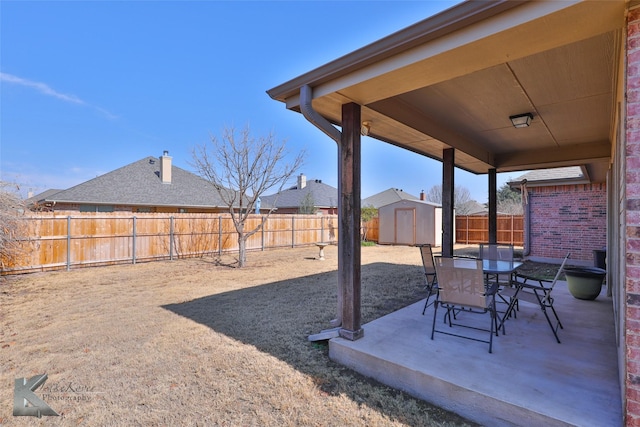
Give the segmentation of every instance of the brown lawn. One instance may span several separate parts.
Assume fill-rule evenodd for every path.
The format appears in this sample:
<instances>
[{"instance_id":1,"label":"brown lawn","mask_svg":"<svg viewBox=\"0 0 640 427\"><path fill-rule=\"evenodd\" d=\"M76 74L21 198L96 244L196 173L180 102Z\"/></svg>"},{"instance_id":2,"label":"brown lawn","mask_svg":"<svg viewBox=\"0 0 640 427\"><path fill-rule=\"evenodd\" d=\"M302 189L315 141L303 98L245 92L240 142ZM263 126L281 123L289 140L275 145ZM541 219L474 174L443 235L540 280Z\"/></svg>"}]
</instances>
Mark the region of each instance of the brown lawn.
<instances>
[{"instance_id":1,"label":"brown lawn","mask_svg":"<svg viewBox=\"0 0 640 427\"><path fill-rule=\"evenodd\" d=\"M0 278L0 425L123 426L330 426L471 425L459 417L367 379L329 360L327 344L310 343L306 336L327 328L336 311L337 253L335 245L325 249L326 261L318 261L316 247L248 253L248 268L237 269L231 256L92 268ZM417 248L376 246L362 248L362 311L364 323L423 298L421 261ZM37 418L12 416L14 379L48 373L48 382L36 392L61 416Z\"/></svg>"}]
</instances>

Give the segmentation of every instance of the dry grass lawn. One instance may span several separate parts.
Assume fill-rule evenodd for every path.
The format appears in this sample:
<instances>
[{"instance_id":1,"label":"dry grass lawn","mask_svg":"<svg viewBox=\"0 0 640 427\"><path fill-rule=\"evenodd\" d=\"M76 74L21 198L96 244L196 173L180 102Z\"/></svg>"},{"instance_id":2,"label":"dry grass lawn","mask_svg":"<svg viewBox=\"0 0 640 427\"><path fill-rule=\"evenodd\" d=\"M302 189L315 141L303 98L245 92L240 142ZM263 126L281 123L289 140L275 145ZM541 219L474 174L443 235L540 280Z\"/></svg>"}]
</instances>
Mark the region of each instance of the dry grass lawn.
<instances>
[{"instance_id":1,"label":"dry grass lawn","mask_svg":"<svg viewBox=\"0 0 640 427\"><path fill-rule=\"evenodd\" d=\"M329 360L327 344L310 343L306 337L328 327L336 312L337 252L335 245L325 249L326 261L318 261L315 247L249 253L246 269L233 268L233 256L92 268L0 278L0 425L123 426L330 426L471 425L464 419L367 379ZM417 248L375 246L362 248L362 304L363 324L423 298L421 261ZM57 417L12 417L14 379L48 373L48 382L35 392L61 415Z\"/></svg>"}]
</instances>

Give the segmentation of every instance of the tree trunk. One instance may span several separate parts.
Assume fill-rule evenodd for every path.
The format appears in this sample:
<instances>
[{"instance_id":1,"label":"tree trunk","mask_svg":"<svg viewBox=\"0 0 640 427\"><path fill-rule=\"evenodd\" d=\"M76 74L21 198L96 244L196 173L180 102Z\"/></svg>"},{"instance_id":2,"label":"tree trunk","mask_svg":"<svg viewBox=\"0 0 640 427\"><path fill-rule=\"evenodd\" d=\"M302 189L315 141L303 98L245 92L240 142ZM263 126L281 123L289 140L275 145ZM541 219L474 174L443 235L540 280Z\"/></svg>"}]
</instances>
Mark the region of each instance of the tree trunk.
<instances>
[{"instance_id":1,"label":"tree trunk","mask_svg":"<svg viewBox=\"0 0 640 427\"><path fill-rule=\"evenodd\" d=\"M238 264L239 268L241 268L245 266L246 260L246 238L243 234L239 234L238 237L239 255L238 260Z\"/></svg>"}]
</instances>

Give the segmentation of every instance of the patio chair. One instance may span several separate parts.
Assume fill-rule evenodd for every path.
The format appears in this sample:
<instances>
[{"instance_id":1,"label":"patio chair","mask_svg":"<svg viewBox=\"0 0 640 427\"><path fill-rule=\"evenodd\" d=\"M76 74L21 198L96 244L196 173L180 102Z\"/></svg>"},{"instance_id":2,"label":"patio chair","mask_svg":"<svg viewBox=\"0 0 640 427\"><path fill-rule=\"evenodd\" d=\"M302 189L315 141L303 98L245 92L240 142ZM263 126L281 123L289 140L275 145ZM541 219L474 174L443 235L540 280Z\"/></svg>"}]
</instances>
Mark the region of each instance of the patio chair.
<instances>
[{"instance_id":1,"label":"patio chair","mask_svg":"<svg viewBox=\"0 0 640 427\"><path fill-rule=\"evenodd\" d=\"M434 314L431 337L432 341L436 332L444 334L487 343L489 344L489 354L492 350L493 334L498 335L497 316L495 306L495 295L498 288L497 283L492 284L488 290L485 286L482 264L482 260L470 259L434 257L434 261L438 282L438 290L434 304ZM490 333L487 341L470 335L463 335L436 329L436 318L439 305L446 309L443 323L448 324L450 328L457 326L469 328ZM470 313L483 314L490 313L490 329L481 328L470 324L452 323L457 319L456 314L463 313Z\"/></svg>"},{"instance_id":2,"label":"patio chair","mask_svg":"<svg viewBox=\"0 0 640 427\"><path fill-rule=\"evenodd\" d=\"M430 244L419 244L421 245L416 245L420 250L423 266L425 277L425 288L427 292L427 296L422 314L424 315L429 304L429 301L432 294L437 293L437 277L434 262L432 247Z\"/></svg>"},{"instance_id":3,"label":"patio chair","mask_svg":"<svg viewBox=\"0 0 640 427\"><path fill-rule=\"evenodd\" d=\"M568 253L563 260L553 280L552 281L536 278L522 274L515 274L514 287L504 287L499 293L501 297L510 299L509 307L501 321L500 328L505 332L504 325L505 321L513 314L520 301L538 305L544 314L549 325L558 343L561 343L557 333L558 329L564 329L553 305L554 300L552 296L552 291L562 272L570 254ZM550 310L555 318L555 325L549 315Z\"/></svg>"},{"instance_id":4,"label":"patio chair","mask_svg":"<svg viewBox=\"0 0 640 427\"><path fill-rule=\"evenodd\" d=\"M501 244L487 244L479 244L479 258L485 260L513 261L514 255L514 249L513 245ZM494 280L504 286L510 286L511 277L502 279L497 275L493 276ZM491 276L487 275L487 280L491 280Z\"/></svg>"},{"instance_id":5,"label":"patio chair","mask_svg":"<svg viewBox=\"0 0 640 427\"><path fill-rule=\"evenodd\" d=\"M513 260L514 256L514 249L513 245L488 243L486 244L479 244L479 258L481 259L498 260L509 261Z\"/></svg>"}]
</instances>

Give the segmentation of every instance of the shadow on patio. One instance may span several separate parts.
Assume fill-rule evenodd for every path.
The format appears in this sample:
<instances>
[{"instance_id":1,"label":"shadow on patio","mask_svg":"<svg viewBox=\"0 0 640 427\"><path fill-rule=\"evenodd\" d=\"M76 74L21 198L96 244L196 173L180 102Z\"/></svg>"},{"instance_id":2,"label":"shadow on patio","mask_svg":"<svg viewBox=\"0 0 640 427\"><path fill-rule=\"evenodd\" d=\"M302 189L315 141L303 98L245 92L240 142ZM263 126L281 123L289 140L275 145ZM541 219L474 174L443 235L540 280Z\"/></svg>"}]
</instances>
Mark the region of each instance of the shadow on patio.
<instances>
[{"instance_id":1,"label":"shadow on patio","mask_svg":"<svg viewBox=\"0 0 640 427\"><path fill-rule=\"evenodd\" d=\"M364 338L353 342L338 337L330 341L330 358L365 375L485 425L535 425L618 426L622 424L622 406L620 396L612 302L603 291L595 301L577 300L570 295L564 282L558 282L554 290L556 308L565 329L558 330L561 344L557 343L539 307L522 303L516 319L508 319L506 335L494 336L493 354L488 354L488 344L440 334L430 341L433 306L422 316L423 302L416 303L364 325ZM488 326L489 315L462 314L469 322ZM441 323L443 311L439 310L437 321ZM461 333L470 334L465 328Z\"/></svg>"}]
</instances>

